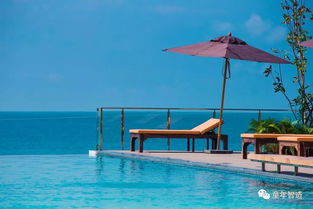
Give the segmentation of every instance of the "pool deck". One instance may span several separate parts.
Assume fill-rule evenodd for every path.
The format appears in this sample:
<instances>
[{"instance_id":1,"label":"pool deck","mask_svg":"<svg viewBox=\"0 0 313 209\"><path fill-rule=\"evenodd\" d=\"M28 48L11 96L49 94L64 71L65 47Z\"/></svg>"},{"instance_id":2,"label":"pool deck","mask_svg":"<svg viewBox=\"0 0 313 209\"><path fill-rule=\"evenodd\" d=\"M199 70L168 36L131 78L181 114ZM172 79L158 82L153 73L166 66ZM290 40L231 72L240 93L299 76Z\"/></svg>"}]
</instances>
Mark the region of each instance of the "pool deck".
<instances>
[{"instance_id":1,"label":"pool deck","mask_svg":"<svg viewBox=\"0 0 313 209\"><path fill-rule=\"evenodd\" d=\"M202 152L195 152L163 151L144 151L143 153L126 151L117 150L99 151L94 151L89 151L89 156L98 156L105 155L135 159L143 160L147 160L157 162L175 164L212 169L223 170L233 172L261 176L259 175L275 178L282 179L286 179L294 181L300 181L313 183L313 168L305 168L299 167L299 174L296 176L293 175L294 167L281 165L281 173L277 173L276 170L277 169L276 165L270 164L266 164L266 172L261 171L261 162L254 162L246 159L242 159L241 153L225 154L210 154ZM309 157L312 158L313 162L313 157Z\"/></svg>"}]
</instances>

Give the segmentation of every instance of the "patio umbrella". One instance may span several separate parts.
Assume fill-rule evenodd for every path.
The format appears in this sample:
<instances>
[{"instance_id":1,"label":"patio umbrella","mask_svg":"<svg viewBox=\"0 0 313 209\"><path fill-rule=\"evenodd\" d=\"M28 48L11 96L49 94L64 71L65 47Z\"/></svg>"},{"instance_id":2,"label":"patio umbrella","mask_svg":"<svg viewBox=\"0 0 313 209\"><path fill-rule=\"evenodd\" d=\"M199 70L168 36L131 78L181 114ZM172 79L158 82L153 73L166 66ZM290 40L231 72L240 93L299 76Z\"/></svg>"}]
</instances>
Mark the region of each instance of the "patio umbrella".
<instances>
[{"instance_id":1,"label":"patio umbrella","mask_svg":"<svg viewBox=\"0 0 313 209\"><path fill-rule=\"evenodd\" d=\"M249 45L245 42L235 37L231 36L231 32L226 36L222 36L209 41L198 43L196 44L179 47L168 49L164 49L163 51L173 52L195 56L212 57L220 57L225 59L224 69L223 74L223 79L221 99L220 110L220 123L218 129L217 151L219 150L221 133L221 126L223 115L224 101L226 82L230 75L230 63L229 59L235 59L252 61L259 62L273 63L288 64L292 64L285 60L261 50L253 47Z\"/></svg>"},{"instance_id":2,"label":"patio umbrella","mask_svg":"<svg viewBox=\"0 0 313 209\"><path fill-rule=\"evenodd\" d=\"M313 39L306 41L300 43L301 46L313 48Z\"/></svg>"}]
</instances>

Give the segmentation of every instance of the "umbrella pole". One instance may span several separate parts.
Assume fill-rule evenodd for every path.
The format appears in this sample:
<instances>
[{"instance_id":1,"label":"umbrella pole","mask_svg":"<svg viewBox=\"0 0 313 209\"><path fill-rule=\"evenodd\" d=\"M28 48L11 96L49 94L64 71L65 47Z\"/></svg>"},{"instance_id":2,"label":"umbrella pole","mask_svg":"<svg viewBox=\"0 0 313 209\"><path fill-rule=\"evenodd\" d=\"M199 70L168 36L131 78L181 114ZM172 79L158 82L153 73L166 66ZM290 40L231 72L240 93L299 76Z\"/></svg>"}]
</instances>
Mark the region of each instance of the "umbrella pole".
<instances>
[{"instance_id":1,"label":"umbrella pole","mask_svg":"<svg viewBox=\"0 0 313 209\"><path fill-rule=\"evenodd\" d=\"M224 68L223 77L223 84L222 89L221 102L219 119L220 119L218 130L217 146L216 149L219 150L220 150L220 144L221 132L221 128L223 115L224 101L225 91L227 75L228 62L229 62L228 58L225 58Z\"/></svg>"}]
</instances>

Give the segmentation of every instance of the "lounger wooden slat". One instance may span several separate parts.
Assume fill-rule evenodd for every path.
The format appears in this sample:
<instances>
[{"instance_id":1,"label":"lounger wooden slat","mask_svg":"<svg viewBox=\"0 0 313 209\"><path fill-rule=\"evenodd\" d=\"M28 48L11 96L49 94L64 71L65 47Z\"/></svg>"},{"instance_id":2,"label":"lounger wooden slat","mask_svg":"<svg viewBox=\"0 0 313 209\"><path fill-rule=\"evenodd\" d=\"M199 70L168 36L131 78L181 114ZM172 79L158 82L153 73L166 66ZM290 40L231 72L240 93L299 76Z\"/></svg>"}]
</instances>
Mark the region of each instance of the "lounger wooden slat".
<instances>
[{"instance_id":1,"label":"lounger wooden slat","mask_svg":"<svg viewBox=\"0 0 313 209\"><path fill-rule=\"evenodd\" d=\"M283 154L283 151L284 147L293 147L296 149L298 157L299 156L308 157L308 153L309 149L313 148L313 135L309 136L308 135L306 136L282 136L277 138L279 147L279 154Z\"/></svg>"},{"instance_id":2,"label":"lounger wooden slat","mask_svg":"<svg viewBox=\"0 0 313 209\"><path fill-rule=\"evenodd\" d=\"M309 135L305 136L281 136L277 138L279 142L280 141L284 141L297 142L313 142L313 135L309 136Z\"/></svg>"},{"instance_id":3,"label":"lounger wooden slat","mask_svg":"<svg viewBox=\"0 0 313 209\"><path fill-rule=\"evenodd\" d=\"M274 144L278 144L278 140L277 139L278 137L287 136L295 136L302 137L311 136L313 135L303 134L278 134L258 133L243 133L242 135L241 133L242 143L242 157L243 159L247 159L247 148L249 144L254 144L254 153L256 154L260 154L261 150L261 146L267 144L271 143Z\"/></svg>"},{"instance_id":4,"label":"lounger wooden slat","mask_svg":"<svg viewBox=\"0 0 313 209\"><path fill-rule=\"evenodd\" d=\"M243 159L247 159L247 149L248 145L253 144L254 146L254 153L259 154L261 151L261 146L265 144L272 143L277 144L277 137L282 135L278 134L267 134L249 133L243 133L245 134L241 134L242 142L242 157Z\"/></svg>"},{"instance_id":5,"label":"lounger wooden slat","mask_svg":"<svg viewBox=\"0 0 313 209\"><path fill-rule=\"evenodd\" d=\"M134 133L149 134L200 134L200 132L199 131L185 130L160 130L142 129L138 129L136 130L130 130L130 133Z\"/></svg>"},{"instance_id":6,"label":"lounger wooden slat","mask_svg":"<svg viewBox=\"0 0 313 209\"><path fill-rule=\"evenodd\" d=\"M138 148L139 152L143 152L143 144L146 139L151 138L183 138L187 139L187 150L190 151L190 139L192 139L192 151L194 151L195 139L202 138L207 139L207 148L208 146L208 139L212 139L212 149L216 149L217 139L217 134L213 130L219 126L219 119L213 118L209 120L190 130L169 130L147 129L132 129L129 131L131 135L130 143L130 147L131 151L135 151L135 142L138 138ZM221 135L221 141L223 142L223 146L224 150L228 149L228 135Z\"/></svg>"},{"instance_id":7,"label":"lounger wooden slat","mask_svg":"<svg viewBox=\"0 0 313 209\"><path fill-rule=\"evenodd\" d=\"M244 138L278 138L276 137L287 135L285 134L279 134L263 133L245 133L241 134L241 137Z\"/></svg>"},{"instance_id":8,"label":"lounger wooden slat","mask_svg":"<svg viewBox=\"0 0 313 209\"><path fill-rule=\"evenodd\" d=\"M260 162L262 163L262 170L265 171L265 165L266 163L275 164L277 165L277 172L280 173L281 171L281 165L294 166L294 174L297 175L298 171L298 167L302 167L313 168L313 157L307 158L303 157L293 156L266 154L249 154L248 157L251 161Z\"/></svg>"}]
</instances>

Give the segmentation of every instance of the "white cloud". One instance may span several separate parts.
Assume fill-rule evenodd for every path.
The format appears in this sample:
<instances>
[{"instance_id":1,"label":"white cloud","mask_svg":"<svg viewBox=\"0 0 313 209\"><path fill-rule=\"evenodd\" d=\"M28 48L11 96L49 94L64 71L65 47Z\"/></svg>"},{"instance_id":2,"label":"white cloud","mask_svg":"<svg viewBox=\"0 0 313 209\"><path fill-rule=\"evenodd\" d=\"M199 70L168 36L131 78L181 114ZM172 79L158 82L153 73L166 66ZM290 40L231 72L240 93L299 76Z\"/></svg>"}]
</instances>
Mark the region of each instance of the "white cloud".
<instances>
[{"instance_id":1,"label":"white cloud","mask_svg":"<svg viewBox=\"0 0 313 209\"><path fill-rule=\"evenodd\" d=\"M232 23L228 22L224 22L218 21L219 22L215 22L213 25L213 30L219 32L228 32L232 31L233 27L234 28Z\"/></svg>"},{"instance_id":2,"label":"white cloud","mask_svg":"<svg viewBox=\"0 0 313 209\"><path fill-rule=\"evenodd\" d=\"M263 34L271 28L271 23L268 21L263 20L261 16L257 14L252 14L249 18L245 23L245 27L248 31L250 33L253 35L258 36Z\"/></svg>"},{"instance_id":3,"label":"white cloud","mask_svg":"<svg viewBox=\"0 0 313 209\"><path fill-rule=\"evenodd\" d=\"M286 28L282 26L278 25L273 25L270 21L266 20L263 19L260 15L256 14L252 14L247 20L244 25L247 32L253 36L263 36L263 38L266 42L271 44L277 42L282 41L285 39L287 32Z\"/></svg>"},{"instance_id":4,"label":"white cloud","mask_svg":"<svg viewBox=\"0 0 313 209\"><path fill-rule=\"evenodd\" d=\"M267 35L266 40L267 42L272 43L284 40L285 39L287 35L287 31L285 27L280 26L276 26L276 27L271 28Z\"/></svg>"}]
</instances>

